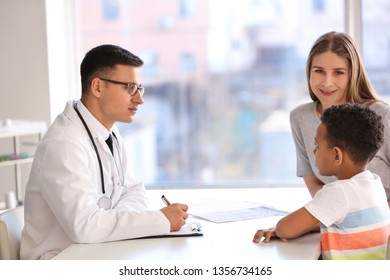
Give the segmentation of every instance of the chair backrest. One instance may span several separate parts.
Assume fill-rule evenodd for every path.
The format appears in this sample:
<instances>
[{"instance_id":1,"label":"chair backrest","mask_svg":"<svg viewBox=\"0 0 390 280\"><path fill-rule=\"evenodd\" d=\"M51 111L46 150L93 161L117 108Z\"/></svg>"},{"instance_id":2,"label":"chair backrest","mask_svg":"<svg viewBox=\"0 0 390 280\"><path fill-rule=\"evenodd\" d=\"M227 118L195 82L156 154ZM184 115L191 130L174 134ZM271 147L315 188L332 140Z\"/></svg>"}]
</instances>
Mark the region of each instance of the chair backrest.
<instances>
[{"instance_id":1,"label":"chair backrest","mask_svg":"<svg viewBox=\"0 0 390 280\"><path fill-rule=\"evenodd\" d=\"M0 214L0 259L5 260L15 260L20 259L20 244L21 236L24 225L24 206L20 206L15 208L10 209Z\"/></svg>"},{"instance_id":2,"label":"chair backrest","mask_svg":"<svg viewBox=\"0 0 390 280\"><path fill-rule=\"evenodd\" d=\"M387 251L387 258L385 259L390 260L390 234L388 238Z\"/></svg>"}]
</instances>

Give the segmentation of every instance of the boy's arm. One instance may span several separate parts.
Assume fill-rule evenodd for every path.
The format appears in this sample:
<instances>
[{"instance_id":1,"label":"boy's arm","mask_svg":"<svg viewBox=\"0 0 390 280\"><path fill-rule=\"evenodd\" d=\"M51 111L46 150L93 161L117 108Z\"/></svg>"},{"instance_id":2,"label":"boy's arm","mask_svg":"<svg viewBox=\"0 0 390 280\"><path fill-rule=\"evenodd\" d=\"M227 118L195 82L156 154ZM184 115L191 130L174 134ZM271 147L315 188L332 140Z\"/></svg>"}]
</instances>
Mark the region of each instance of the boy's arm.
<instances>
[{"instance_id":1,"label":"boy's arm","mask_svg":"<svg viewBox=\"0 0 390 280\"><path fill-rule=\"evenodd\" d=\"M275 228L275 232L277 237L281 239L292 239L312 231L319 231L319 222L304 206L281 219L277 224Z\"/></svg>"},{"instance_id":2,"label":"boy's arm","mask_svg":"<svg viewBox=\"0 0 390 280\"><path fill-rule=\"evenodd\" d=\"M272 238L277 237L284 241L300 236L311 231L320 231L319 221L306 210L307 209L303 207L286 216L279 221L275 227L267 229L258 229L254 236L253 241L258 244L263 236L265 243L269 242Z\"/></svg>"}]
</instances>

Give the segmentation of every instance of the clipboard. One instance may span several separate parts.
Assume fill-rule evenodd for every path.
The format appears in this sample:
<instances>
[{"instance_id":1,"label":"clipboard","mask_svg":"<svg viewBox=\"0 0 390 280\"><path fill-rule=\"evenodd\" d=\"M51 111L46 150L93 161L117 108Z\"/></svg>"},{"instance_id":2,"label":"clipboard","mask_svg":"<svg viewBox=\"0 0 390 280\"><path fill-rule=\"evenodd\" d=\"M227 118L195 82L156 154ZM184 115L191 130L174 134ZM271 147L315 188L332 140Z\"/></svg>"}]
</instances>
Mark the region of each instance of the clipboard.
<instances>
[{"instance_id":1,"label":"clipboard","mask_svg":"<svg viewBox=\"0 0 390 280\"><path fill-rule=\"evenodd\" d=\"M187 222L179 231L171 232L164 234L158 235L148 236L137 238L135 239L161 238L172 237L180 237L199 236L203 236L203 230L200 222Z\"/></svg>"}]
</instances>

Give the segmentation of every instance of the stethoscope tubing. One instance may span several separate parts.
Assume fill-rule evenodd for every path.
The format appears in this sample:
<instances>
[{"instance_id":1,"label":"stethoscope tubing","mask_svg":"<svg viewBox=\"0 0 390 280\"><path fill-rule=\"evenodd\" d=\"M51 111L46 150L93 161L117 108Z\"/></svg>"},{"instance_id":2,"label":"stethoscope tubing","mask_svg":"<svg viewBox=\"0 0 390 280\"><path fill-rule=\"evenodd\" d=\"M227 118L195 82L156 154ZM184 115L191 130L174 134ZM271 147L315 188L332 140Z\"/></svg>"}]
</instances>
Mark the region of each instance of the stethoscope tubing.
<instances>
[{"instance_id":1,"label":"stethoscope tubing","mask_svg":"<svg viewBox=\"0 0 390 280\"><path fill-rule=\"evenodd\" d=\"M73 106L75 110L83 124L87 132L92 143L97 157L100 170L100 172L102 191L103 195L105 195L105 186L104 179L102 162L96 145L91 133L86 123L78 109L75 103L74 106Z\"/></svg>"}]
</instances>

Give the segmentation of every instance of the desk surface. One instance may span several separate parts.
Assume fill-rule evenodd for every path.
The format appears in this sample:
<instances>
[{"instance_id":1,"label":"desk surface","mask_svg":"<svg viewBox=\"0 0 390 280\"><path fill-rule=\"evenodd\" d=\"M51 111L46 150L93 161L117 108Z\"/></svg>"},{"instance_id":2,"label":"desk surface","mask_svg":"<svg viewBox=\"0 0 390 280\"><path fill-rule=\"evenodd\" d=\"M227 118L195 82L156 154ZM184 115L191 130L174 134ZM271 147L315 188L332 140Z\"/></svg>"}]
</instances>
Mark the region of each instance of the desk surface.
<instances>
[{"instance_id":1,"label":"desk surface","mask_svg":"<svg viewBox=\"0 0 390 280\"><path fill-rule=\"evenodd\" d=\"M269 243L262 243L256 244L251 241L257 229L272 227L281 217L273 217L225 223L213 223L190 215L188 221L201 221L204 236L188 237L175 237L128 240L95 244L75 244L69 247L55 257L54 259L86 259L91 260L95 259L132 260L254 260L294 260L317 259L320 253L320 233L311 233L296 239L285 242L278 240L273 240ZM231 199L263 203L288 211L292 211L300 207L311 198L306 188L249 188L247 189L198 189L164 190L147 190L151 209L158 209L164 206L160 198L162 194L166 195L171 202L186 202L189 206L189 213L192 204L206 201L221 200L229 201Z\"/></svg>"}]
</instances>

